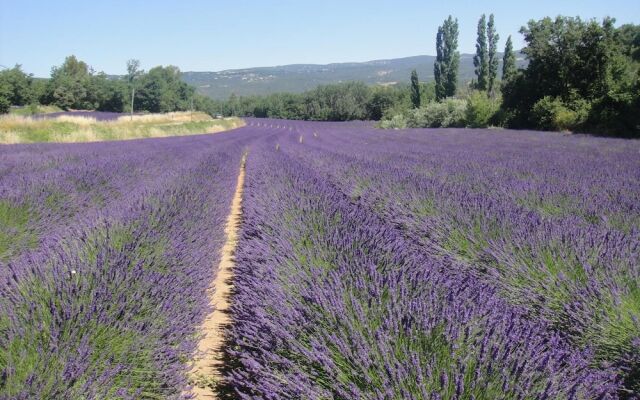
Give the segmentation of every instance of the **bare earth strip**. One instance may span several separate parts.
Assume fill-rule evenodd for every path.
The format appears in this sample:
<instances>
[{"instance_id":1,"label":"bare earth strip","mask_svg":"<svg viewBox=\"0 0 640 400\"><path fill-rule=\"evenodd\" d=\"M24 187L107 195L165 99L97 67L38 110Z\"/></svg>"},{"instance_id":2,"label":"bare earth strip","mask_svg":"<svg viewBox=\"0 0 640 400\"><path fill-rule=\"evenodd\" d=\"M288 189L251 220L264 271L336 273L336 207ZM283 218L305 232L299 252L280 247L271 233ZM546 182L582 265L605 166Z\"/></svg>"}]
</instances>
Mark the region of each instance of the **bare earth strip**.
<instances>
[{"instance_id":1,"label":"bare earth strip","mask_svg":"<svg viewBox=\"0 0 640 400\"><path fill-rule=\"evenodd\" d=\"M245 174L246 153L242 160L236 188L227 220L225 229L226 241L221 251L221 257L216 276L210 287L208 292L213 312L206 317L201 328L203 336L198 346L197 354L191 374L195 384L192 390L195 399L209 400L217 398L215 391L212 389L213 383L219 381L222 355L222 347L224 339L224 328L230 321L228 311L234 262L233 257L238 238L238 229L240 221L242 196Z\"/></svg>"}]
</instances>

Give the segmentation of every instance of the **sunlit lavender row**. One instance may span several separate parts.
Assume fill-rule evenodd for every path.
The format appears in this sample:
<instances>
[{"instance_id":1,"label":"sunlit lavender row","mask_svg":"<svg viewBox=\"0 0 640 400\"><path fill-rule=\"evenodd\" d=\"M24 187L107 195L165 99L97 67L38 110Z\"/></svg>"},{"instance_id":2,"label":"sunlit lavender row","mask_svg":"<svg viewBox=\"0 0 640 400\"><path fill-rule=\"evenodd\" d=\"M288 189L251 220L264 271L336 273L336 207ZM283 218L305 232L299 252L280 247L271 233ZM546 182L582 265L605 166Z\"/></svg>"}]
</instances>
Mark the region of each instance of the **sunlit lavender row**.
<instances>
[{"instance_id":1,"label":"sunlit lavender row","mask_svg":"<svg viewBox=\"0 0 640 400\"><path fill-rule=\"evenodd\" d=\"M187 374L208 308L207 289L212 282L224 238L224 226L244 152L248 154L235 266L223 379L203 379L223 398L322 399L635 399L640 389L640 142L541 132L457 129L378 130L366 122L334 123L249 119L245 128L214 135L73 145L17 145L0 147L0 399L63 398L190 398Z\"/></svg>"},{"instance_id":2,"label":"sunlit lavender row","mask_svg":"<svg viewBox=\"0 0 640 400\"><path fill-rule=\"evenodd\" d=\"M360 124L305 124L294 128L307 146L295 147L296 154L325 174L354 201L363 205L400 229L406 238L419 245L420 250L445 259L454 258L476 277L496 287L509 302L526 308L531 317L552 322L554 329L567 337L581 349L591 348L598 362L611 363L620 369L628 391L640 392L640 202L640 142L539 132L472 130L412 130L388 132L368 128Z\"/></svg>"},{"instance_id":3,"label":"sunlit lavender row","mask_svg":"<svg viewBox=\"0 0 640 400\"><path fill-rule=\"evenodd\" d=\"M581 348L592 347L598 361L612 363L621 369L629 390L640 391L640 206L640 143L633 141L562 135L553 133L473 130L419 130L388 133L346 125L326 125L322 136L317 132L322 126L307 126L306 135L313 128L317 140L306 142L312 151L296 148L297 155L328 175L350 197L401 229L406 238L419 245L422 251L457 260L477 277L496 287L509 302L526 307L531 317L551 321L556 329Z\"/></svg>"},{"instance_id":4,"label":"sunlit lavender row","mask_svg":"<svg viewBox=\"0 0 640 400\"><path fill-rule=\"evenodd\" d=\"M235 361L228 369L229 390L244 398L492 398L589 399L633 396L637 361L637 222L638 168L637 143L526 132L431 130L381 132L364 123L330 124L253 119L245 129L263 132L262 144L254 144L248 163L244 221L238 257L230 359ZM587 163L594 179L583 181L588 171L570 172L574 162ZM544 191L546 180L559 188ZM627 216L620 221L612 217L617 213ZM581 206L587 199L599 204Z\"/></svg>"},{"instance_id":5,"label":"sunlit lavender row","mask_svg":"<svg viewBox=\"0 0 640 400\"><path fill-rule=\"evenodd\" d=\"M194 350L198 325L209 310L205 291L213 277L224 235L224 224L236 183L236 177L245 143L243 136L221 135L75 145L32 145L6 146L0 149L0 218L2 222L0 243L0 399L36 399L178 398L187 387L186 371Z\"/></svg>"}]
</instances>

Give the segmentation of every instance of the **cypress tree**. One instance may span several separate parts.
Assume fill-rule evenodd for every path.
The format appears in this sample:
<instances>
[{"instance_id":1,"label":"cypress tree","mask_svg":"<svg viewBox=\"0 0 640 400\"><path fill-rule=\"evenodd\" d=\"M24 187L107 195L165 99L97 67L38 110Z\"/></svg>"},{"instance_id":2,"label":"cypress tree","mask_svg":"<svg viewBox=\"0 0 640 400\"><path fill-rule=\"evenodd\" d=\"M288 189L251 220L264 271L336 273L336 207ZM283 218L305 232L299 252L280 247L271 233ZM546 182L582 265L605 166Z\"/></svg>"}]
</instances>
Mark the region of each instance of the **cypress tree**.
<instances>
[{"instance_id":1,"label":"cypress tree","mask_svg":"<svg viewBox=\"0 0 640 400\"><path fill-rule=\"evenodd\" d=\"M442 26L439 26L436 38L436 60L434 64L434 68L435 88L436 98L438 101L446 97L445 92L445 87L446 73L444 69L444 42L443 38L444 32Z\"/></svg>"},{"instance_id":2,"label":"cypress tree","mask_svg":"<svg viewBox=\"0 0 640 400\"><path fill-rule=\"evenodd\" d=\"M476 53L473 59L477 80L475 84L475 88L482 91L487 90L488 72L487 44L486 25L486 16L483 14L478 22L477 32Z\"/></svg>"},{"instance_id":3,"label":"cypress tree","mask_svg":"<svg viewBox=\"0 0 640 400\"><path fill-rule=\"evenodd\" d=\"M450 15L446 24L445 35L445 41L446 45L445 48L448 53L448 59L449 63L446 90L447 97L454 96L456 93L460 56L457 50L458 46L458 36L459 32L457 19L454 21Z\"/></svg>"},{"instance_id":4,"label":"cypress tree","mask_svg":"<svg viewBox=\"0 0 640 400\"><path fill-rule=\"evenodd\" d=\"M494 15L492 13L489 17L489 21L487 27L488 53L488 70L487 89L490 94L493 90L494 86L497 75L498 67L497 47L497 43L499 39L499 36L496 32L494 19Z\"/></svg>"},{"instance_id":5,"label":"cypress tree","mask_svg":"<svg viewBox=\"0 0 640 400\"><path fill-rule=\"evenodd\" d=\"M458 42L458 21L449 16L438 29L436 40L436 60L434 64L434 74L436 82L436 99L440 100L447 97L455 95L456 91L459 62L459 54L457 50Z\"/></svg>"},{"instance_id":6,"label":"cypress tree","mask_svg":"<svg viewBox=\"0 0 640 400\"><path fill-rule=\"evenodd\" d=\"M413 108L419 108L421 103L420 96L420 89L418 75L416 70L414 69L411 73L411 91L410 95Z\"/></svg>"},{"instance_id":7,"label":"cypress tree","mask_svg":"<svg viewBox=\"0 0 640 400\"><path fill-rule=\"evenodd\" d=\"M514 55L511 37L510 35L506 41L505 48L503 58L503 62L502 81L505 82L511 78L516 72L515 53Z\"/></svg>"}]
</instances>

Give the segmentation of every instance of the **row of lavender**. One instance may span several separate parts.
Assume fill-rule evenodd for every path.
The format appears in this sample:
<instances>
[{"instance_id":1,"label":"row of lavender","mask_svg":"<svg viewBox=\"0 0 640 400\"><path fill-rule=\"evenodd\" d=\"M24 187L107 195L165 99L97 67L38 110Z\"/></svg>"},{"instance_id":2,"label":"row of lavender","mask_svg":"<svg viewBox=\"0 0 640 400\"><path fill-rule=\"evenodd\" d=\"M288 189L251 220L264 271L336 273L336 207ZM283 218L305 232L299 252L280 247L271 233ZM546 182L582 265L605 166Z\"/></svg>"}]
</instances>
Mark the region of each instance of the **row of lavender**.
<instances>
[{"instance_id":1,"label":"row of lavender","mask_svg":"<svg viewBox=\"0 0 640 400\"><path fill-rule=\"evenodd\" d=\"M208 311L206 291L224 236L224 224L233 192L242 153L250 139L245 135L228 134L96 144L4 146L0 150L0 220L0 293L0 398L177 398L186 386L186 364L195 348L197 326Z\"/></svg>"},{"instance_id":2,"label":"row of lavender","mask_svg":"<svg viewBox=\"0 0 640 400\"><path fill-rule=\"evenodd\" d=\"M210 281L242 150L249 145L244 225L238 255L237 279L228 378L231 392L247 398L612 398L631 393L638 369L638 319L640 307L638 284L639 186L638 143L542 134L477 131L378 131L363 123L335 124L255 120L243 129L229 134L120 143L3 147L0 155L0 398L178 398L185 385L184 362L193 352L194 329L206 311L204 289Z\"/></svg>"},{"instance_id":3,"label":"row of lavender","mask_svg":"<svg viewBox=\"0 0 640 400\"><path fill-rule=\"evenodd\" d=\"M494 287L511 303L525 308L531 320L551 321L553 329L568 337L578 348L594 350L596 363L613 363L625 380L623 393L640 392L640 170L640 142L533 132L503 132L456 130L386 132L372 129L362 124L301 124L287 127L296 136L310 138L292 151L298 159L327 175L344 193L402 231L404 236L427 254L446 259L454 257L465 270Z\"/></svg>"},{"instance_id":4,"label":"row of lavender","mask_svg":"<svg viewBox=\"0 0 640 400\"><path fill-rule=\"evenodd\" d=\"M248 130L262 131L263 139L252 146L248 161L244 205L244 222L238 250L229 355L234 361L226 375L231 391L243 398L332 398L519 399L523 398L560 399L617 398L622 388L620 369L599 362L590 348L579 348L548 319L531 315L528 309L503 296L502 287L487 279L479 279L464 259L440 256L435 246L419 242L386 214L384 204L362 202L365 190L354 196L340 172L362 167L380 167L365 162L367 157L381 157L387 137L379 148L356 148L348 137L328 136L338 128L349 128L339 134L358 136L367 125L329 125L325 131L320 124L257 120L249 122ZM363 179L373 179L375 171L352 170ZM376 140L376 132L365 132L361 146ZM390 154L390 159L402 158L402 153ZM384 182L373 181L370 185L384 187ZM338 157L353 153L353 158Z\"/></svg>"}]
</instances>

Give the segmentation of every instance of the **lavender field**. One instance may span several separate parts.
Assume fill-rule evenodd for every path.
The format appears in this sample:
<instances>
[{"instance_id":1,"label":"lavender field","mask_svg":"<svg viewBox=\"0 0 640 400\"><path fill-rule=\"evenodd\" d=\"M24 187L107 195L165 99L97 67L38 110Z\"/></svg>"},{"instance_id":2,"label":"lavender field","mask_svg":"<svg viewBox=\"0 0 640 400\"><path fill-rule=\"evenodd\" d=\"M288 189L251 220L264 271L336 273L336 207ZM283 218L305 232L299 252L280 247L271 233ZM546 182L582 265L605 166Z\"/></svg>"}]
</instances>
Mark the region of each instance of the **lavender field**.
<instances>
[{"instance_id":1,"label":"lavender field","mask_svg":"<svg viewBox=\"0 0 640 400\"><path fill-rule=\"evenodd\" d=\"M187 384L185 363L194 351L198 324L207 311L208 303L204 292L213 276L218 250L224 240L223 226L236 182L237 168L251 136L221 134L213 140L211 135L121 142L68 145L16 145L0 147L0 371L0 398L21 399L176 398Z\"/></svg>"},{"instance_id":2,"label":"lavender field","mask_svg":"<svg viewBox=\"0 0 640 400\"><path fill-rule=\"evenodd\" d=\"M224 240L224 228L243 154L248 154L238 240L222 379L209 382L221 398L272 399L639 399L640 383L640 141L552 133L477 129L380 130L365 122L334 123L248 119L246 127L219 134L106 143L9 145L0 148L0 399L55 398L190 398L188 372L203 318L210 311L206 296Z\"/></svg>"}]
</instances>

